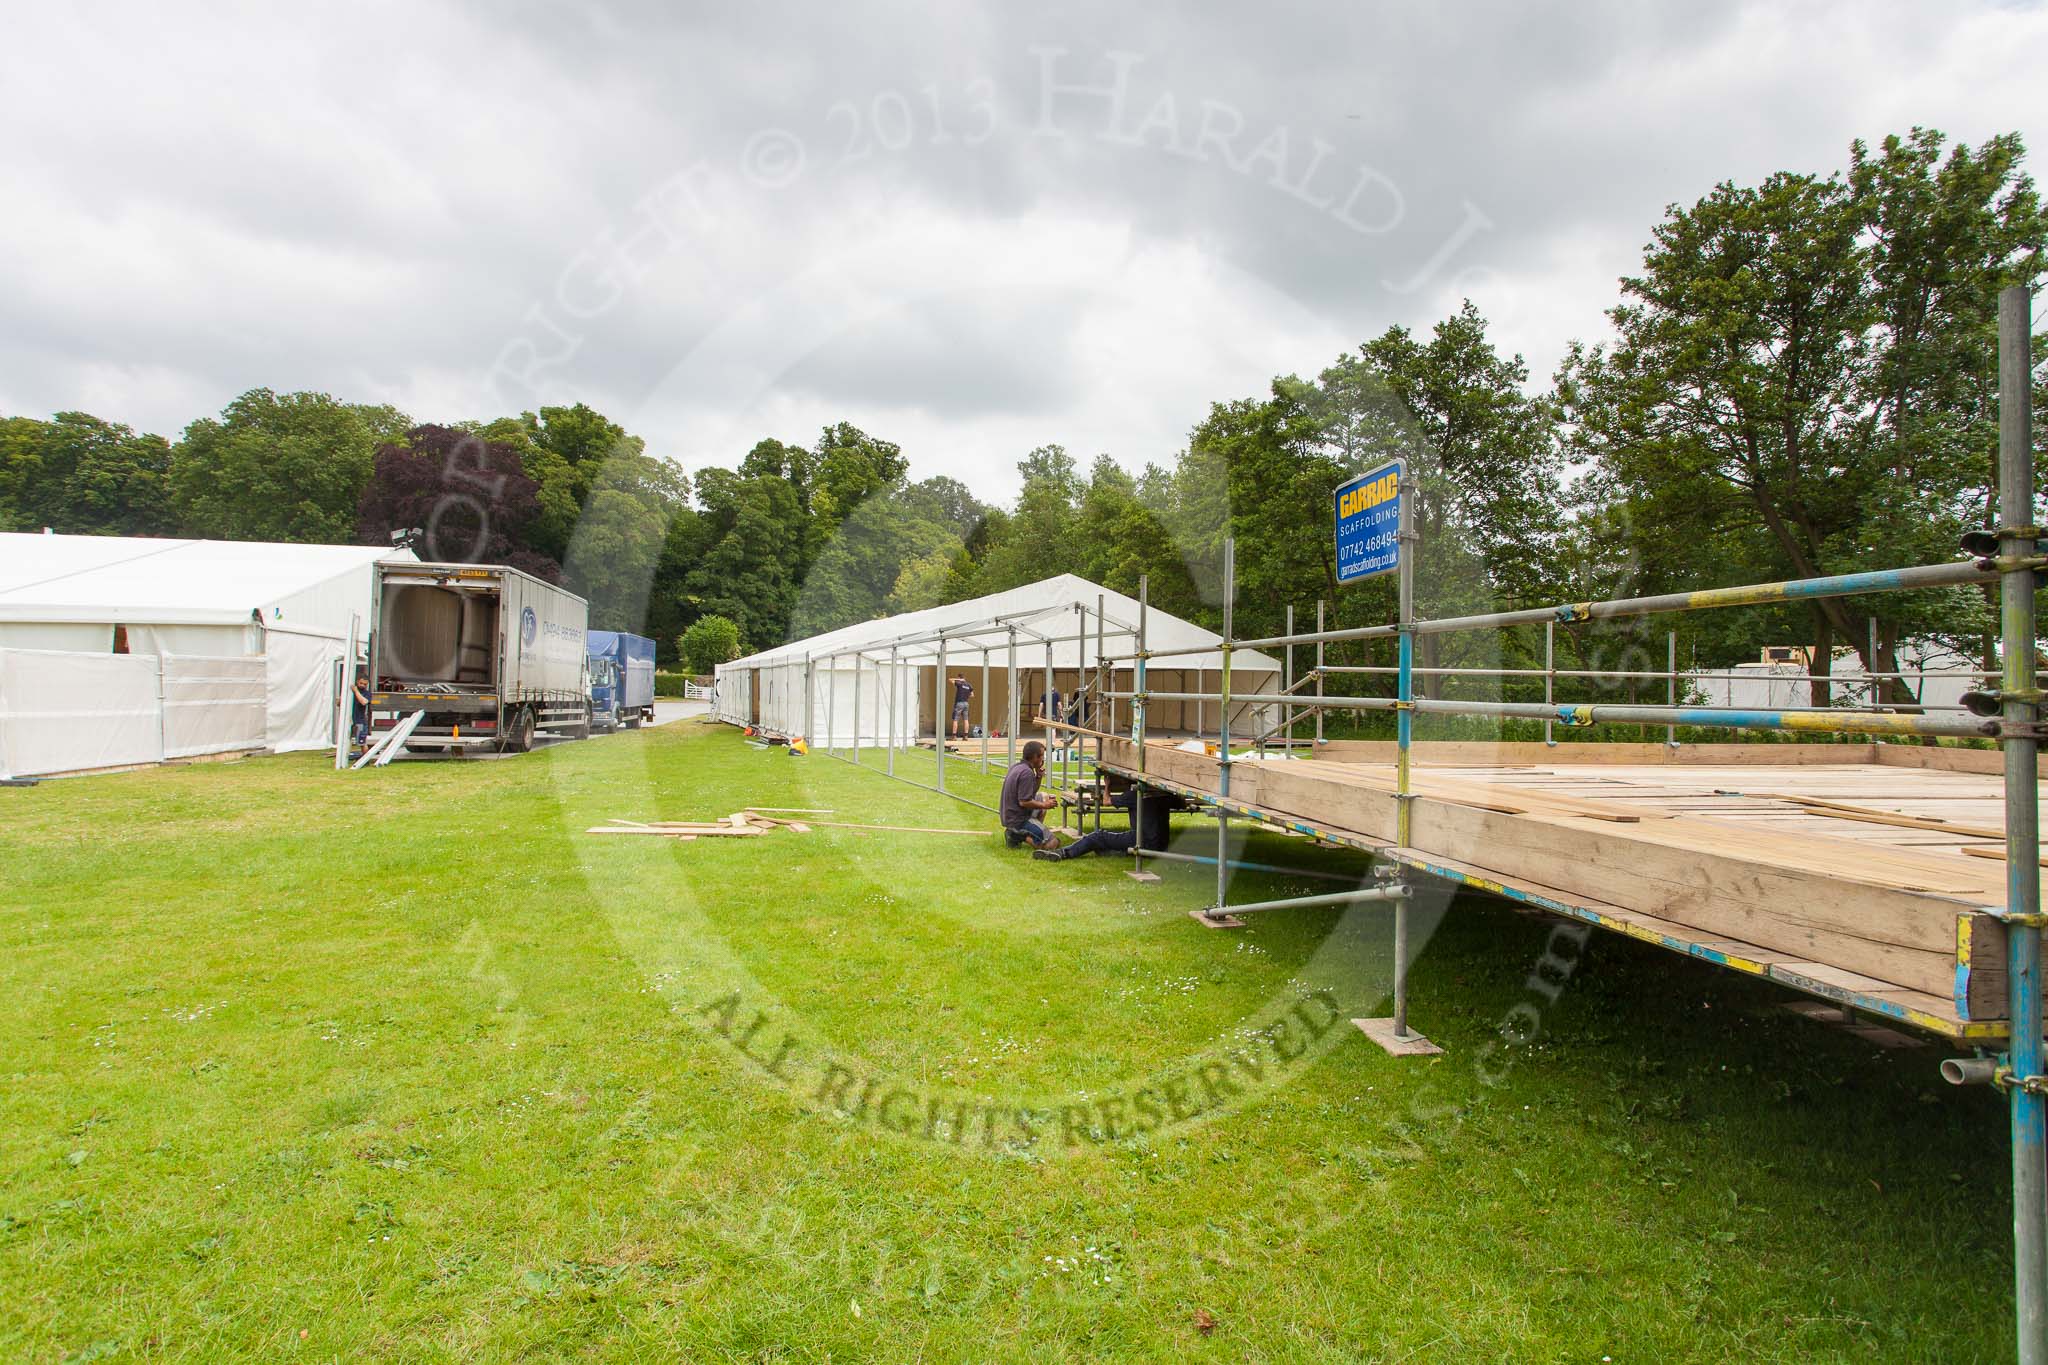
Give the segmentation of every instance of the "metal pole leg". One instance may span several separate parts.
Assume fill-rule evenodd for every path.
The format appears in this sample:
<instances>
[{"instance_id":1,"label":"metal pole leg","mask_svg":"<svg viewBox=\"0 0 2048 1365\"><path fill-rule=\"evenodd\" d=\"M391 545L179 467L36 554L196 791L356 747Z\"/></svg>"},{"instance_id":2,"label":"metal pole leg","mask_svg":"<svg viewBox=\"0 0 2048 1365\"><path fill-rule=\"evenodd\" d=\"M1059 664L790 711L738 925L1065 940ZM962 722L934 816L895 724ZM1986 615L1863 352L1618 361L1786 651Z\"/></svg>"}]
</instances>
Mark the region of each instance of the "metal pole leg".
<instances>
[{"instance_id":1,"label":"metal pole leg","mask_svg":"<svg viewBox=\"0 0 2048 1365\"><path fill-rule=\"evenodd\" d=\"M1317 672L1315 694L1319 700L1324 697L1325 642L1318 637L1316 644L1315 664ZM1315 712L1315 742L1318 752L1324 743L1324 710L1319 705ZM1316 628L1319 637L1325 632L1325 604L1320 598L1317 603L1317 617Z\"/></svg>"},{"instance_id":2,"label":"metal pole leg","mask_svg":"<svg viewBox=\"0 0 2048 1365\"><path fill-rule=\"evenodd\" d=\"M1411 746L1414 709L1414 578L1417 554L1414 512L1416 491L1405 462L1398 473L1397 578L1398 593L1397 760L1397 845L1407 848L1412 838ZM1395 902L1393 1006L1392 1018L1352 1021L1371 1038L1394 1055L1435 1054L1442 1049L1407 1028L1407 983L1409 948L1408 898Z\"/></svg>"},{"instance_id":3,"label":"metal pole leg","mask_svg":"<svg viewBox=\"0 0 2048 1365\"><path fill-rule=\"evenodd\" d=\"M2039 1089L2044 1074L2041 933L2036 923L2041 909L2039 853L2038 744L2024 728L2004 741L2008 890L2008 977L2011 1069L2015 1084L2010 1088L2017 1358L2024 1365L2048 1365L2048 1171L2047 1097ZM2010 557L2033 551L2035 511L2031 421L2030 295L2023 285L2003 290L2000 301L2000 555ZM2032 727L2041 714L2034 700L2037 627L2034 572L2023 568L2003 574L2001 595L2004 719L2016 727Z\"/></svg>"},{"instance_id":4,"label":"metal pole leg","mask_svg":"<svg viewBox=\"0 0 2048 1365\"><path fill-rule=\"evenodd\" d=\"M1676 703L1677 672L1676 667L1676 637L1674 632L1667 632L1667 705L1675 707ZM1680 746L1676 736L1676 724L1667 725L1667 748L1676 749Z\"/></svg>"},{"instance_id":5,"label":"metal pole leg","mask_svg":"<svg viewBox=\"0 0 2048 1365\"><path fill-rule=\"evenodd\" d=\"M1225 538L1223 549L1223 615L1219 699L1219 795L1229 796L1231 767L1229 724L1234 588L1234 539ZM1228 813L1220 803L1217 809L1217 857L1216 900L1217 914L1222 916L1227 899L1228 867Z\"/></svg>"},{"instance_id":6,"label":"metal pole leg","mask_svg":"<svg viewBox=\"0 0 2048 1365\"><path fill-rule=\"evenodd\" d=\"M1554 706L1555 663L1554 658L1554 642L1555 630L1554 623L1546 622L1545 627L1545 676L1544 699L1546 707ZM1544 741L1546 746L1555 747L1557 741L1554 736L1553 721L1547 718L1544 722Z\"/></svg>"}]
</instances>

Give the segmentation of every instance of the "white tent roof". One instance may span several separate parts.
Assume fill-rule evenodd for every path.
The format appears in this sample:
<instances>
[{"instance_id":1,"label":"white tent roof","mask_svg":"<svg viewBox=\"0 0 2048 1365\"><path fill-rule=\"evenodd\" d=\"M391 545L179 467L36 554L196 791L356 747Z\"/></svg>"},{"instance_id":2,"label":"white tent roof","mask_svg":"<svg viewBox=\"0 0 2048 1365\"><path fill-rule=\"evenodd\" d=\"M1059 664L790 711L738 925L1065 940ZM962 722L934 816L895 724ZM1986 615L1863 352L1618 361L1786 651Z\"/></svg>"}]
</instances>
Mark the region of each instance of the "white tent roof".
<instances>
[{"instance_id":1,"label":"white tent roof","mask_svg":"<svg viewBox=\"0 0 2048 1365\"><path fill-rule=\"evenodd\" d=\"M129 624L247 624L253 612L383 559L415 560L412 551L393 548L121 537L0 533L0 622L117 622Z\"/></svg>"},{"instance_id":2,"label":"white tent roof","mask_svg":"<svg viewBox=\"0 0 2048 1365\"><path fill-rule=\"evenodd\" d=\"M983 645L999 657L1007 644L1007 624L1016 624L1019 664L1032 667L1044 661L1043 637L1054 637L1053 667L1071 670L1079 665L1083 652L1074 637L1083 621L1075 605L1086 606L1087 658L1094 662L1098 600L1107 619L1102 639L1111 658L1136 650L1137 600L1074 575L1059 575L1000 593L857 624L770 649L721 665L721 669L757 668L861 650L885 652L898 643L902 660L926 660L937 656L937 634L946 632L949 661L978 662ZM1221 636L1154 607L1147 608L1147 645L1150 650L1219 646ZM1221 652L1211 647L1203 652L1162 658L1153 666L1160 669L1220 669ZM1277 660L1251 651L1233 651L1232 668L1278 671Z\"/></svg>"}]
</instances>

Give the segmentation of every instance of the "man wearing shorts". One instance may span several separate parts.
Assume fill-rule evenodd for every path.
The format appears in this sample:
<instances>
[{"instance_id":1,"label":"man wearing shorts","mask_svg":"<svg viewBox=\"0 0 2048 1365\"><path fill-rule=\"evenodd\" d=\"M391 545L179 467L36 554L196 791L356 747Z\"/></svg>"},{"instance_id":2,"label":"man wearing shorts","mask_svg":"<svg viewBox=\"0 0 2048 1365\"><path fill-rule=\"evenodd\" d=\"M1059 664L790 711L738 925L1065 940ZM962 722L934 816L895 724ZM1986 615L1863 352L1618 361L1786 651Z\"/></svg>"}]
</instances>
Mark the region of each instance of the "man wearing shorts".
<instances>
[{"instance_id":1,"label":"man wearing shorts","mask_svg":"<svg viewBox=\"0 0 2048 1365\"><path fill-rule=\"evenodd\" d=\"M974 689L964 675L955 675L950 681L952 688L952 734L958 738L967 738L969 725L969 701Z\"/></svg>"}]
</instances>

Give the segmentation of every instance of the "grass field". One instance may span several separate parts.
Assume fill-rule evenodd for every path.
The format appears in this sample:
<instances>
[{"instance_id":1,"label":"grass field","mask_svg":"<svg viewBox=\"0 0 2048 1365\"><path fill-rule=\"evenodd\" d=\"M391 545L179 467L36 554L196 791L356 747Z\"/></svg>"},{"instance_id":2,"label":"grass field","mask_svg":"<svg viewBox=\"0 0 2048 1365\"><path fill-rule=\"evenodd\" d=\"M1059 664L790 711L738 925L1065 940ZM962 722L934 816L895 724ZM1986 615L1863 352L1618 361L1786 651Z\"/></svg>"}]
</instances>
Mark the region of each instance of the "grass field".
<instances>
[{"instance_id":1,"label":"grass field","mask_svg":"<svg viewBox=\"0 0 2048 1365\"><path fill-rule=\"evenodd\" d=\"M1448 1049L1441 1059L1390 1059L1333 1017L1385 1010L1386 912L1282 911L1225 934L1186 919L1214 885L1205 868L1140 887L1115 859L1039 865L987 838L832 830L685 843L581 833L609 817L716 817L746 805L832 808L832 819L975 828L980 811L840 763L750 748L730 731L687 722L484 764L414 764L340 777L316 755L170 768L0 792L0 1358L32 1360L634 1359L743 1360L1996 1360L2010 1353L2007 1151L1999 1098L1940 1085L1932 1048L1892 1052L1770 1009L1778 992L1623 940L1589 938L1561 990L1530 985L1552 926L1473 900L1452 907L1413 974L1414 1021ZM1337 856L1259 835L1250 856L1300 865ZM1240 877L1239 900L1310 884ZM987 798L996 781L958 764L953 782Z\"/></svg>"}]
</instances>

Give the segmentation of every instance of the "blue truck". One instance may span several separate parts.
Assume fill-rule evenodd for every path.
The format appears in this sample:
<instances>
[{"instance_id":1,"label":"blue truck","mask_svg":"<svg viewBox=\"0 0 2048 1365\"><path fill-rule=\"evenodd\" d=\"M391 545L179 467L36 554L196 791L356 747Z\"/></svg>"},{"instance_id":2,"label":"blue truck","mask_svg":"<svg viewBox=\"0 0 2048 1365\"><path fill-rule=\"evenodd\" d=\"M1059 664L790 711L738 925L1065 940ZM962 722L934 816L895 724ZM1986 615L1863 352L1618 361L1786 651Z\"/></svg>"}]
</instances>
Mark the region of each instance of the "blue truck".
<instances>
[{"instance_id":1,"label":"blue truck","mask_svg":"<svg viewBox=\"0 0 2048 1365\"><path fill-rule=\"evenodd\" d=\"M591 630L587 634L590 713L592 725L605 729L634 728L653 719L656 663L654 640L624 632Z\"/></svg>"}]
</instances>

